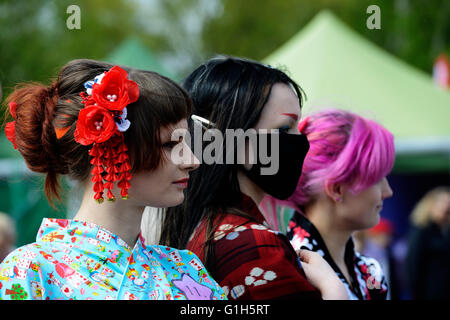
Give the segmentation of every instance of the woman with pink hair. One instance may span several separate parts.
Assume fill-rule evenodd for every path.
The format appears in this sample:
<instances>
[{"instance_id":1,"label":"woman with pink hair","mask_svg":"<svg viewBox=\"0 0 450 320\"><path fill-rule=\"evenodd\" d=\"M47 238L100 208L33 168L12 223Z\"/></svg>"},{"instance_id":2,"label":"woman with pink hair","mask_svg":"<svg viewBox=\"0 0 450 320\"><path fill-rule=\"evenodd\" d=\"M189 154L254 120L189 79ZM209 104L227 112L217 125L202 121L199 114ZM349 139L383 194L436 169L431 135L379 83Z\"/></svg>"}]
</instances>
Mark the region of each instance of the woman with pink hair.
<instances>
[{"instance_id":1,"label":"woman with pink hair","mask_svg":"<svg viewBox=\"0 0 450 320\"><path fill-rule=\"evenodd\" d=\"M298 124L299 131L307 136L310 144L310 149L305 158L302 174L295 192L284 204L297 209L287 227L287 235L295 249L306 249L320 253L331 266L344 283L351 299L386 299L387 291L387 284L379 263L375 259L364 256L355 251L352 236L354 231L373 227L378 223L384 200L393 194L386 177L392 168L395 154L393 135L378 123L347 111L339 110L327 110L310 115Z\"/></svg>"}]
</instances>

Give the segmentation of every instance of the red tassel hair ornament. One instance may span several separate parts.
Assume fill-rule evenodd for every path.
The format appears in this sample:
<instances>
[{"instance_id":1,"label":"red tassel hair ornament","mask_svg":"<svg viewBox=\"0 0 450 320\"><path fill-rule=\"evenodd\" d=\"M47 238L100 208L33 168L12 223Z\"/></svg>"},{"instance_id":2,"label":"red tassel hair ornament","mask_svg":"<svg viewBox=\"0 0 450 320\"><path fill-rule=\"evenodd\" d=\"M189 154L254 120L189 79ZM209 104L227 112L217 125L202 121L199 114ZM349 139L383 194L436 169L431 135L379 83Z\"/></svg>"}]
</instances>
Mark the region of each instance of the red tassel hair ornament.
<instances>
[{"instance_id":1,"label":"red tassel hair ornament","mask_svg":"<svg viewBox=\"0 0 450 320\"><path fill-rule=\"evenodd\" d=\"M85 106L79 113L74 137L77 142L83 145L93 145L88 154L92 157L90 161L92 168L91 172L93 184L94 198L99 204L104 201L104 191L108 201L115 201L115 197L112 191L116 182L120 190L120 196L124 199L128 199L128 191L132 177L128 149L124 141L123 132L127 130L131 124L126 118L127 113L126 106L136 101L139 96L138 85L133 81L127 79L127 72L119 67L115 66L108 71L98 76L93 80L85 83L86 92L79 93Z\"/></svg>"}]
</instances>

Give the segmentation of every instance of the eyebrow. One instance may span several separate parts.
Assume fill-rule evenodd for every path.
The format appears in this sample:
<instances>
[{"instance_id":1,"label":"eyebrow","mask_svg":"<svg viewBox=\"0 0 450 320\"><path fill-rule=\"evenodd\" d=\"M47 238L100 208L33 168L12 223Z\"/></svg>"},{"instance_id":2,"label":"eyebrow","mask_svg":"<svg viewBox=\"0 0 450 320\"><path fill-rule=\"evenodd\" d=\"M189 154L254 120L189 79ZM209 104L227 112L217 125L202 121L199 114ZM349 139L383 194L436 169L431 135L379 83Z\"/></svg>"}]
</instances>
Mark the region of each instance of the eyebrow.
<instances>
[{"instance_id":1,"label":"eyebrow","mask_svg":"<svg viewBox=\"0 0 450 320\"><path fill-rule=\"evenodd\" d=\"M296 121L298 120L298 116L297 114L289 113L282 113L280 114L288 116L292 118Z\"/></svg>"}]
</instances>

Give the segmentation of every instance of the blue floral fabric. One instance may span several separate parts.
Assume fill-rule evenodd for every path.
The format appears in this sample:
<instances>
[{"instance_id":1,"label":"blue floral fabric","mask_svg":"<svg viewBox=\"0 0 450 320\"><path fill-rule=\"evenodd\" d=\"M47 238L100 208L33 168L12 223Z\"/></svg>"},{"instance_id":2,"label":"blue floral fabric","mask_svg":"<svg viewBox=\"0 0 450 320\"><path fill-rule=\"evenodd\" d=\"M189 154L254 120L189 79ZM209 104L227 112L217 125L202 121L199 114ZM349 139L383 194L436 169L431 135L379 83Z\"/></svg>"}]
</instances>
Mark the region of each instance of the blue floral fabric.
<instances>
[{"instance_id":1,"label":"blue floral fabric","mask_svg":"<svg viewBox=\"0 0 450 320\"><path fill-rule=\"evenodd\" d=\"M97 225L81 221L61 219L44 219L38 232L37 241L17 249L7 256L0 266L0 299L24 300L35 299L59 300L66 299L81 300L98 299L123 300L176 299L209 300L226 299L224 292L214 279L212 279L197 256L188 250L180 250L158 245L146 246L141 235L133 249L117 236Z\"/></svg>"}]
</instances>

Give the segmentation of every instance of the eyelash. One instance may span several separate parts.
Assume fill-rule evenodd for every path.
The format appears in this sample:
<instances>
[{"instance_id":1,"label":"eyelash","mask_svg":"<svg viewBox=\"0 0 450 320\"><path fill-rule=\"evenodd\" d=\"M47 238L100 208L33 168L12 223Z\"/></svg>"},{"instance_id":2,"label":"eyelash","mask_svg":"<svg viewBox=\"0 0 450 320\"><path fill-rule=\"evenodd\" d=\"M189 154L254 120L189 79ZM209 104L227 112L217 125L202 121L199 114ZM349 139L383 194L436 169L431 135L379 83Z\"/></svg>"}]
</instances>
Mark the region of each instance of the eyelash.
<instances>
[{"instance_id":1,"label":"eyelash","mask_svg":"<svg viewBox=\"0 0 450 320\"><path fill-rule=\"evenodd\" d=\"M176 146L179 142L177 141L170 141L168 142L163 144L162 146L166 148L171 149Z\"/></svg>"},{"instance_id":2,"label":"eyelash","mask_svg":"<svg viewBox=\"0 0 450 320\"><path fill-rule=\"evenodd\" d=\"M287 133L290 129L291 128L287 125L285 125L279 128L279 132L283 133Z\"/></svg>"}]
</instances>

